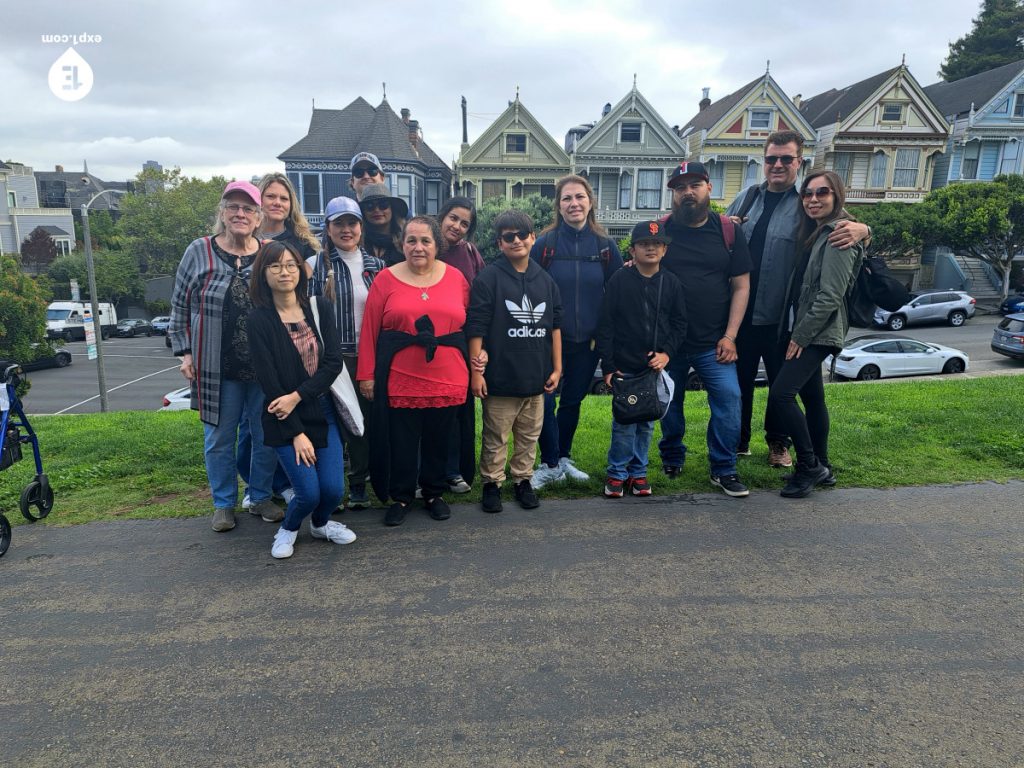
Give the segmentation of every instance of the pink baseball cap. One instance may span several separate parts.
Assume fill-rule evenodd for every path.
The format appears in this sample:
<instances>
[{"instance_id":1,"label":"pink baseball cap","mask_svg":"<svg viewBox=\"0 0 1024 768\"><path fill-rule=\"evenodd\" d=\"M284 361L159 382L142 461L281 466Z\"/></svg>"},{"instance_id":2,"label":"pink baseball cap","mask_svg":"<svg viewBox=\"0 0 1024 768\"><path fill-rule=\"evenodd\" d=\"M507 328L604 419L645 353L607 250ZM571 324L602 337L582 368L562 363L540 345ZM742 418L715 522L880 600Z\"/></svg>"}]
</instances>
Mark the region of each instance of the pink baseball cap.
<instances>
[{"instance_id":1,"label":"pink baseball cap","mask_svg":"<svg viewBox=\"0 0 1024 768\"><path fill-rule=\"evenodd\" d=\"M247 181L232 181L226 186L221 198L223 199L233 192L240 192L248 196L256 206L261 206L261 195L259 189L254 185Z\"/></svg>"}]
</instances>

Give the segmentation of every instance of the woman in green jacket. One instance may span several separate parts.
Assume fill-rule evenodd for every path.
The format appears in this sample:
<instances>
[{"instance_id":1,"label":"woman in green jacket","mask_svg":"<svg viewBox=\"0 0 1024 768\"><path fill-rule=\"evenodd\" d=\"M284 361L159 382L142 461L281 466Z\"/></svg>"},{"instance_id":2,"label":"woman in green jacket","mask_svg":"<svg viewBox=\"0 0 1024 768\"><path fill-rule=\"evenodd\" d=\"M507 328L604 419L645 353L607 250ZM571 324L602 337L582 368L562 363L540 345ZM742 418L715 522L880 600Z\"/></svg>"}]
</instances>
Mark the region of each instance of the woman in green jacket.
<instances>
[{"instance_id":1,"label":"woman in green jacket","mask_svg":"<svg viewBox=\"0 0 1024 768\"><path fill-rule=\"evenodd\" d=\"M805 497L818 485L834 485L835 481L828 455L829 415L825 400L821 369L824 359L842 348L848 328L846 300L863 260L863 246L858 243L844 251L828 244L828 236L839 221L853 218L844 210L845 190L841 177L830 171L813 172L804 180L800 190L804 213L797 241L803 252L790 285L786 304L790 337L783 366L769 393L769 408L774 408L780 424L791 437L797 453L796 470L780 493L783 497ZM798 393L806 412L795 403Z\"/></svg>"}]
</instances>

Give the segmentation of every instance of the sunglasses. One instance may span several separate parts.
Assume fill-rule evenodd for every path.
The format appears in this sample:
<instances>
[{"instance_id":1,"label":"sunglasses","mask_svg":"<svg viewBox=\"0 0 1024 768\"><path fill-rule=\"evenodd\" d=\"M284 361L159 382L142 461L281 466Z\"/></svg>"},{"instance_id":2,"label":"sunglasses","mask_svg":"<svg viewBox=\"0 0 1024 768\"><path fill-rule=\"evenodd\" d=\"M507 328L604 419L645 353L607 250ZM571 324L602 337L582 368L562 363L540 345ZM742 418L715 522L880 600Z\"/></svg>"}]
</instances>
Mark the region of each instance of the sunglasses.
<instances>
[{"instance_id":1,"label":"sunglasses","mask_svg":"<svg viewBox=\"0 0 1024 768\"><path fill-rule=\"evenodd\" d=\"M764 162L768 167L773 166L777 163L780 163L785 166L791 165L795 161L800 159L797 157L786 155L781 156L764 156Z\"/></svg>"},{"instance_id":2,"label":"sunglasses","mask_svg":"<svg viewBox=\"0 0 1024 768\"><path fill-rule=\"evenodd\" d=\"M815 188L807 188L803 190L801 194L804 199L816 198L820 198L824 199L829 197L833 194L833 190L827 186L823 186Z\"/></svg>"},{"instance_id":3,"label":"sunglasses","mask_svg":"<svg viewBox=\"0 0 1024 768\"><path fill-rule=\"evenodd\" d=\"M355 178L360 179L366 176L372 176L370 177L381 175L381 171L377 168L373 166L368 167L360 167L352 170L352 176Z\"/></svg>"},{"instance_id":4,"label":"sunglasses","mask_svg":"<svg viewBox=\"0 0 1024 768\"><path fill-rule=\"evenodd\" d=\"M367 201L365 201L361 204L364 211L368 212L378 210L387 210L391 208L391 203L389 199L385 198L381 198L379 199L374 199Z\"/></svg>"},{"instance_id":5,"label":"sunglasses","mask_svg":"<svg viewBox=\"0 0 1024 768\"><path fill-rule=\"evenodd\" d=\"M502 241L508 244L512 244L517 238L521 241L525 242L532 233L529 231L515 231L513 232L505 232L500 235Z\"/></svg>"}]
</instances>

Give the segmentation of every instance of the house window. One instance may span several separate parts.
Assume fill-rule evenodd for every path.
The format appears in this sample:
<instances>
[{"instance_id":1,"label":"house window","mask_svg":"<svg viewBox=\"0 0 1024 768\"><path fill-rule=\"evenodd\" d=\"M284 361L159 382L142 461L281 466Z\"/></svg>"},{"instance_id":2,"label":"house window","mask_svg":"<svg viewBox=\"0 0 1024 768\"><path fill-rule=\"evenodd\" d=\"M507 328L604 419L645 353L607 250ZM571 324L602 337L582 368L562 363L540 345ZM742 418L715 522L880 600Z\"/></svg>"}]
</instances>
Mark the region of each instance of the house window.
<instances>
[{"instance_id":1,"label":"house window","mask_svg":"<svg viewBox=\"0 0 1024 768\"><path fill-rule=\"evenodd\" d=\"M54 241L56 246L61 255L68 255L70 252L70 241L63 239Z\"/></svg>"},{"instance_id":2,"label":"house window","mask_svg":"<svg viewBox=\"0 0 1024 768\"><path fill-rule=\"evenodd\" d=\"M323 188L325 201L329 201L345 194L346 187L347 175L338 173L325 173L323 176Z\"/></svg>"},{"instance_id":3,"label":"house window","mask_svg":"<svg viewBox=\"0 0 1024 768\"><path fill-rule=\"evenodd\" d=\"M981 141L971 141L965 145L963 155L960 178L963 179L977 179L978 163L980 152Z\"/></svg>"},{"instance_id":4,"label":"house window","mask_svg":"<svg viewBox=\"0 0 1024 768\"><path fill-rule=\"evenodd\" d=\"M708 170L710 183L712 187L712 198L719 199L724 199L724 187L725 165L723 162L713 160L708 162L706 166Z\"/></svg>"},{"instance_id":5,"label":"house window","mask_svg":"<svg viewBox=\"0 0 1024 768\"><path fill-rule=\"evenodd\" d=\"M430 181L426 183L426 213L429 215L435 215L439 212L440 204L440 183L435 181Z\"/></svg>"},{"instance_id":6,"label":"house window","mask_svg":"<svg viewBox=\"0 0 1024 768\"><path fill-rule=\"evenodd\" d=\"M755 161L751 160L747 163L743 186L745 187L753 185L757 183L759 176L759 166Z\"/></svg>"},{"instance_id":7,"label":"house window","mask_svg":"<svg viewBox=\"0 0 1024 768\"><path fill-rule=\"evenodd\" d=\"M505 149L506 153L526 153L526 134L507 134L506 136Z\"/></svg>"},{"instance_id":8,"label":"house window","mask_svg":"<svg viewBox=\"0 0 1024 768\"><path fill-rule=\"evenodd\" d=\"M847 187L850 185L850 175L852 164L852 153L848 152L835 152L833 158L833 170L842 180Z\"/></svg>"},{"instance_id":9,"label":"house window","mask_svg":"<svg viewBox=\"0 0 1024 768\"><path fill-rule=\"evenodd\" d=\"M637 209L649 209L656 210L661 208L661 195L663 176L662 169L642 170L638 171L636 205Z\"/></svg>"},{"instance_id":10,"label":"house window","mask_svg":"<svg viewBox=\"0 0 1024 768\"><path fill-rule=\"evenodd\" d=\"M632 189L632 175L628 172L623 172L620 177L619 184L619 205L620 209L629 209L631 205Z\"/></svg>"},{"instance_id":11,"label":"house window","mask_svg":"<svg viewBox=\"0 0 1024 768\"><path fill-rule=\"evenodd\" d=\"M8 207L10 209L16 208L17 204L16 193L13 191L8 191L7 195Z\"/></svg>"},{"instance_id":12,"label":"house window","mask_svg":"<svg viewBox=\"0 0 1024 768\"><path fill-rule=\"evenodd\" d=\"M301 186L300 175L296 172L287 172L286 175L293 187L297 195L301 194Z\"/></svg>"},{"instance_id":13,"label":"house window","mask_svg":"<svg viewBox=\"0 0 1024 768\"><path fill-rule=\"evenodd\" d=\"M878 151L873 154L871 169L871 177L870 186L874 188L884 188L886 185L888 156L882 151Z\"/></svg>"},{"instance_id":14,"label":"house window","mask_svg":"<svg viewBox=\"0 0 1024 768\"><path fill-rule=\"evenodd\" d=\"M301 179L301 192L303 203L303 212L309 214L320 214L324 210L321 206L320 187L320 178L319 174L302 174Z\"/></svg>"},{"instance_id":15,"label":"house window","mask_svg":"<svg viewBox=\"0 0 1024 768\"><path fill-rule=\"evenodd\" d=\"M893 187L912 188L917 187L918 172L920 160L920 149L897 149L894 166Z\"/></svg>"},{"instance_id":16,"label":"house window","mask_svg":"<svg viewBox=\"0 0 1024 768\"><path fill-rule=\"evenodd\" d=\"M771 126L771 118L772 114L771 110L764 110L756 109L750 111L750 117L749 126L750 130L769 130Z\"/></svg>"},{"instance_id":17,"label":"house window","mask_svg":"<svg viewBox=\"0 0 1024 768\"><path fill-rule=\"evenodd\" d=\"M1013 111L1013 116L1016 118L1024 118L1024 93L1019 93L1015 95L1015 99Z\"/></svg>"},{"instance_id":18,"label":"house window","mask_svg":"<svg viewBox=\"0 0 1024 768\"><path fill-rule=\"evenodd\" d=\"M882 106L882 113L881 120L884 122L902 122L902 105L898 103L884 103Z\"/></svg>"},{"instance_id":19,"label":"house window","mask_svg":"<svg viewBox=\"0 0 1024 768\"><path fill-rule=\"evenodd\" d=\"M640 123L628 123L624 122L620 124L620 143L639 143L641 139L642 128Z\"/></svg>"},{"instance_id":20,"label":"house window","mask_svg":"<svg viewBox=\"0 0 1024 768\"><path fill-rule=\"evenodd\" d=\"M410 211L414 211L412 192L412 176L404 174L396 175L396 189L395 196L401 198L407 205Z\"/></svg>"},{"instance_id":21,"label":"house window","mask_svg":"<svg viewBox=\"0 0 1024 768\"><path fill-rule=\"evenodd\" d=\"M499 198L504 199L506 196L506 180L482 180L482 193L481 197L482 201L494 198Z\"/></svg>"},{"instance_id":22,"label":"house window","mask_svg":"<svg viewBox=\"0 0 1024 768\"><path fill-rule=\"evenodd\" d=\"M1020 145L1020 141L1007 141L1003 146L1001 163L999 172L1008 174L1017 173L1017 169Z\"/></svg>"}]
</instances>

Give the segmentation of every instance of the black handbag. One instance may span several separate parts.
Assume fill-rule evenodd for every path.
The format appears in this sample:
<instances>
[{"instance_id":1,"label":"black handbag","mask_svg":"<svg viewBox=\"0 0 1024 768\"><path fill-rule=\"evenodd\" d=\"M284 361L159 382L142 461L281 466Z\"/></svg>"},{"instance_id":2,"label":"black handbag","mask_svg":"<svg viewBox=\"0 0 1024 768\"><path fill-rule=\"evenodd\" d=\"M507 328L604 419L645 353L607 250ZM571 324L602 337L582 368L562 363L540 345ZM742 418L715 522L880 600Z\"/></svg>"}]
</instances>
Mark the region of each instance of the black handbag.
<instances>
[{"instance_id":1,"label":"black handbag","mask_svg":"<svg viewBox=\"0 0 1024 768\"><path fill-rule=\"evenodd\" d=\"M671 401L673 392L672 382L666 372L648 369L638 374L614 374L611 379L613 420L621 424L628 425L659 420L664 416ZM652 349L657 350L658 319L660 315L660 304L663 282L663 275L659 280L657 299L654 317L654 328Z\"/></svg>"}]
</instances>

